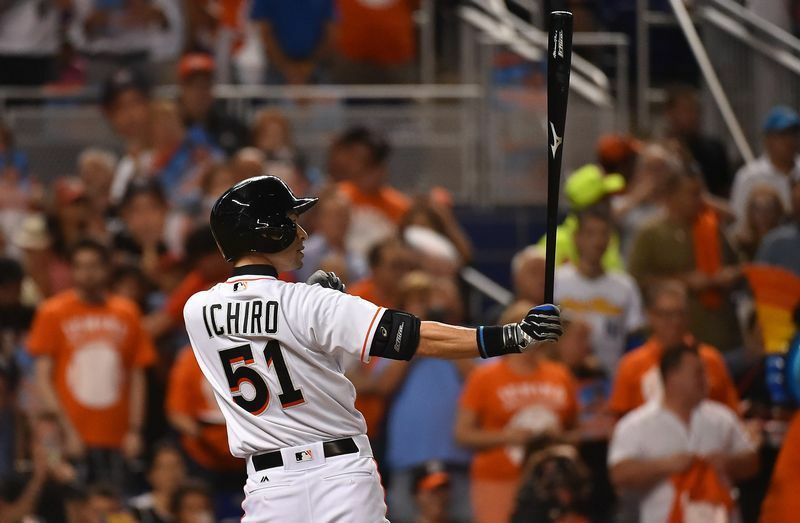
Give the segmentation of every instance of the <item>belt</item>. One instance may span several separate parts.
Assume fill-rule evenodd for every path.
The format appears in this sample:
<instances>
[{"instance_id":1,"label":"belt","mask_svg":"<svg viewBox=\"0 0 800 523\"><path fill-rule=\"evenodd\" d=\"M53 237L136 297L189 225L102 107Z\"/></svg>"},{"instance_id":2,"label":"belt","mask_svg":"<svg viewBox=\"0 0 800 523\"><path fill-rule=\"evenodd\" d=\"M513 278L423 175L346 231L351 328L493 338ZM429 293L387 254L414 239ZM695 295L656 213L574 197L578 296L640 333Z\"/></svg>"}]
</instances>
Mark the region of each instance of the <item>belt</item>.
<instances>
[{"instance_id":1,"label":"belt","mask_svg":"<svg viewBox=\"0 0 800 523\"><path fill-rule=\"evenodd\" d=\"M324 442L323 447L324 456L327 458L348 454L358 453L359 449L352 437L332 441ZM260 471L272 468L279 467L284 465L280 450L252 456L251 460L256 471Z\"/></svg>"}]
</instances>

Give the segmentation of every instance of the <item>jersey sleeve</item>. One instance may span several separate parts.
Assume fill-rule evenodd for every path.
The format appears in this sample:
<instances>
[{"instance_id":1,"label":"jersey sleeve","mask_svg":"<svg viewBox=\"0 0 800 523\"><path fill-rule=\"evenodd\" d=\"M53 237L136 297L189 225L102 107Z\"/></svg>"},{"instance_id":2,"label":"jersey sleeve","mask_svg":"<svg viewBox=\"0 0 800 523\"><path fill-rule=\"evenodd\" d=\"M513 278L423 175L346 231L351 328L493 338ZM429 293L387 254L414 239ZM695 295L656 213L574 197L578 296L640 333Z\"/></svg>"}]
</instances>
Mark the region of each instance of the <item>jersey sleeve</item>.
<instances>
[{"instance_id":1,"label":"jersey sleeve","mask_svg":"<svg viewBox=\"0 0 800 523\"><path fill-rule=\"evenodd\" d=\"M303 284L298 284L297 292L305 294L301 300L293 300L297 307L287 321L303 322L302 327L291 325L298 337L310 347L325 352L343 353L352 358L356 358L365 363L369 361L369 350L382 313L385 309L363 299L319 286L310 286Z\"/></svg>"},{"instance_id":2,"label":"jersey sleeve","mask_svg":"<svg viewBox=\"0 0 800 523\"><path fill-rule=\"evenodd\" d=\"M53 308L45 304L36 313L33 321L27 342L28 352L34 356L51 356L58 350L61 333L58 323L57 316Z\"/></svg>"}]
</instances>

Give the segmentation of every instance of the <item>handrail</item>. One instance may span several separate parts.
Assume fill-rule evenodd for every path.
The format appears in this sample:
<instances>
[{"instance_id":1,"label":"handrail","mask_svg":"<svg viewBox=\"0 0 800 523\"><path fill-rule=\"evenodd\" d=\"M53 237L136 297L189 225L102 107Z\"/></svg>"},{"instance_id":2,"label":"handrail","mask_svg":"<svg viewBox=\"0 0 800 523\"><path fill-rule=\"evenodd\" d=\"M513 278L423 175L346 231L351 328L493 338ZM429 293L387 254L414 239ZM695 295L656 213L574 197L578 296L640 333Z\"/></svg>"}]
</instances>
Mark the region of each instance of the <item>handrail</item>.
<instances>
[{"instance_id":1,"label":"handrail","mask_svg":"<svg viewBox=\"0 0 800 523\"><path fill-rule=\"evenodd\" d=\"M472 6L463 6L459 8L459 13L462 19L490 37L495 41L506 45L515 52L528 60L537 61L541 60L546 50L547 43L546 39L542 42L533 42L530 38L520 39L519 35L526 36L517 29L483 10ZM609 107L611 103L607 85L608 81L604 74L600 72L605 80L605 86L596 85L579 74L572 74L570 80L570 86L577 94L598 107ZM575 64L575 53L573 53L573 64Z\"/></svg>"},{"instance_id":2,"label":"handrail","mask_svg":"<svg viewBox=\"0 0 800 523\"><path fill-rule=\"evenodd\" d=\"M408 84L386 85L337 85L288 86L250 85L221 84L214 87L215 97L226 99L249 98L287 99L304 98L327 99L346 99L350 98L377 99L391 98L421 100L438 99L476 99L483 95L480 86L472 84ZM61 100L71 100L78 99L97 100L99 93L97 87L86 87L75 90L58 90L46 88L6 87L0 89L0 99ZM156 94L165 96L174 95L178 90L177 85L162 85L155 89Z\"/></svg>"},{"instance_id":3,"label":"handrail","mask_svg":"<svg viewBox=\"0 0 800 523\"><path fill-rule=\"evenodd\" d=\"M469 266L466 266L461 269L460 274L463 279L466 283L494 301L504 306L508 305L513 302L514 297L513 293L503 287L479 271Z\"/></svg>"},{"instance_id":4,"label":"handrail","mask_svg":"<svg viewBox=\"0 0 800 523\"><path fill-rule=\"evenodd\" d=\"M682 0L670 0L670 3L691 49L726 125L744 161L749 163L755 158L752 150L734 113L727 97L694 25L687 9Z\"/></svg>"},{"instance_id":5,"label":"handrail","mask_svg":"<svg viewBox=\"0 0 800 523\"><path fill-rule=\"evenodd\" d=\"M701 11L704 20L712 24L719 29L743 43L768 58L790 70L800 76L800 58L787 50L777 49L762 40L755 37L741 22L734 19L726 14L711 7L706 6Z\"/></svg>"},{"instance_id":6,"label":"handrail","mask_svg":"<svg viewBox=\"0 0 800 523\"><path fill-rule=\"evenodd\" d=\"M768 20L762 17L757 15L751 10L731 0L706 0L706 3L713 4L720 8L725 10L740 21L750 25L772 38L776 40L800 53L800 40L792 34Z\"/></svg>"}]
</instances>

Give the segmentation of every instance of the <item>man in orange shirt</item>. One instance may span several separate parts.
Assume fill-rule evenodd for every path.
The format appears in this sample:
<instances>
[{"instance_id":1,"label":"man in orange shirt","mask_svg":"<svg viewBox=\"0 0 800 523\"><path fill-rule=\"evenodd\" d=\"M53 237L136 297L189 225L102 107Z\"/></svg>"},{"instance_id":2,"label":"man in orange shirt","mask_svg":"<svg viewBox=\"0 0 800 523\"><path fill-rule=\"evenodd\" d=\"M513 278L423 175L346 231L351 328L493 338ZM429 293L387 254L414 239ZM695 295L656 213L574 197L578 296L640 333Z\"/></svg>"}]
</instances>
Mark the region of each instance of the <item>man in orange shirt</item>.
<instances>
[{"instance_id":1,"label":"man in orange shirt","mask_svg":"<svg viewBox=\"0 0 800 523\"><path fill-rule=\"evenodd\" d=\"M410 250L398 239L393 237L382 241L371 247L368 256L368 262L371 274L370 276L356 283L349 288L349 293L381 306L395 309L398 305L398 293L401 281L408 272L415 268L413 256Z\"/></svg>"},{"instance_id":2,"label":"man in orange shirt","mask_svg":"<svg viewBox=\"0 0 800 523\"><path fill-rule=\"evenodd\" d=\"M767 494L761 507L760 523L783 523L796 520L800 511L800 469L800 412L795 414L784 437L784 443L777 459Z\"/></svg>"},{"instance_id":3,"label":"man in orange shirt","mask_svg":"<svg viewBox=\"0 0 800 523\"><path fill-rule=\"evenodd\" d=\"M476 451L471 468L473 510L476 523L504 523L509 520L521 477L521 467L524 455L524 445L537 435L546 432L561 432L574 426L577 413L577 391L574 379L567 368L559 363L549 361L540 350L532 350L525 354L504 357L495 362L480 366L469 375L465 385L456 419L455 436L457 442Z\"/></svg>"},{"instance_id":4,"label":"man in orange shirt","mask_svg":"<svg viewBox=\"0 0 800 523\"><path fill-rule=\"evenodd\" d=\"M231 266L221 258L210 228L208 225L199 227L190 233L186 241L185 258L193 268L170 295L163 309L150 314L146 319L146 329L156 340L173 329L183 326L183 307L190 297L195 293L209 288L215 284L224 280L230 276Z\"/></svg>"},{"instance_id":5,"label":"man in orange shirt","mask_svg":"<svg viewBox=\"0 0 800 523\"><path fill-rule=\"evenodd\" d=\"M363 255L375 242L394 234L402 218L411 206L410 198L388 185L388 160L390 153L390 145L383 137L366 128L358 127L347 131L336 141L336 146L345 157L342 164L344 181L339 183L338 189L352 203L352 219L347 241L348 247Z\"/></svg>"},{"instance_id":6,"label":"man in orange shirt","mask_svg":"<svg viewBox=\"0 0 800 523\"><path fill-rule=\"evenodd\" d=\"M656 284L648 295L648 317L652 332L650 339L643 345L623 356L619 363L609 402L610 409L619 416L623 415L648 401L660 399L663 395L663 386L659 373L659 363L664 347L670 347L684 342L694 344L689 329L688 295L684 285L675 281ZM709 388L708 398L724 404L738 413L738 395L719 351L710 345L698 344L699 354L705 366Z\"/></svg>"},{"instance_id":7,"label":"man in orange shirt","mask_svg":"<svg viewBox=\"0 0 800 523\"><path fill-rule=\"evenodd\" d=\"M125 460L133 459L140 453L142 445L141 433L145 412L145 381L144 368L152 364L156 356L151 340L142 327L140 312L132 301L107 293L110 254L104 246L91 240L83 240L76 245L71 256L72 274L75 287L44 301L36 315L28 342L28 351L36 357L35 370L41 408L46 412L56 414L65 431L68 452L75 457L85 457L89 482L111 482L123 486L125 479Z\"/></svg>"},{"instance_id":8,"label":"man in orange shirt","mask_svg":"<svg viewBox=\"0 0 800 523\"><path fill-rule=\"evenodd\" d=\"M212 472L222 472L241 471L243 464L241 460L232 456L229 450L225 420L213 396L213 391L203 375L190 347L185 347L178 355L170 373L167 389L166 412L170 423L181 435L181 444L187 455L205 470Z\"/></svg>"}]
</instances>

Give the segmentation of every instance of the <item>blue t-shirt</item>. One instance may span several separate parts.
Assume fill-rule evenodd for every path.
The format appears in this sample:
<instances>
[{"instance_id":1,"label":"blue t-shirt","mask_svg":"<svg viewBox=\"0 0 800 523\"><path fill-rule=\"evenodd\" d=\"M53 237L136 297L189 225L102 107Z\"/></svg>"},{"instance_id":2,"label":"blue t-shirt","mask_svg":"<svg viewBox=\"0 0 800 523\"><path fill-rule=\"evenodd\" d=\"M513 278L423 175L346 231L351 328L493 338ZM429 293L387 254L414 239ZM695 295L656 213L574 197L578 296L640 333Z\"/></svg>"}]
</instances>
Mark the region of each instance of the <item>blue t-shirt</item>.
<instances>
[{"instance_id":1,"label":"blue t-shirt","mask_svg":"<svg viewBox=\"0 0 800 523\"><path fill-rule=\"evenodd\" d=\"M403 384L397 394L388 414L387 433L387 462L391 470L400 470L410 468L431 460L439 460L450 463L468 465L470 461L470 453L456 444L454 440L454 430L455 418L463 382L454 364L443 360L422 357L413 361Z\"/></svg>"},{"instance_id":2,"label":"blue t-shirt","mask_svg":"<svg viewBox=\"0 0 800 523\"><path fill-rule=\"evenodd\" d=\"M289 58L299 60L308 58L318 47L322 39L326 25L334 18L334 0L253 0L251 11L251 19L258 21L268 21L271 25L276 39L282 50Z\"/></svg>"},{"instance_id":3,"label":"blue t-shirt","mask_svg":"<svg viewBox=\"0 0 800 523\"><path fill-rule=\"evenodd\" d=\"M763 240L756 256L756 262L778 266L793 272L800 277L800 224L796 223L791 223L780 227L770 232Z\"/></svg>"}]
</instances>

